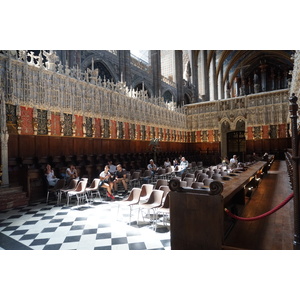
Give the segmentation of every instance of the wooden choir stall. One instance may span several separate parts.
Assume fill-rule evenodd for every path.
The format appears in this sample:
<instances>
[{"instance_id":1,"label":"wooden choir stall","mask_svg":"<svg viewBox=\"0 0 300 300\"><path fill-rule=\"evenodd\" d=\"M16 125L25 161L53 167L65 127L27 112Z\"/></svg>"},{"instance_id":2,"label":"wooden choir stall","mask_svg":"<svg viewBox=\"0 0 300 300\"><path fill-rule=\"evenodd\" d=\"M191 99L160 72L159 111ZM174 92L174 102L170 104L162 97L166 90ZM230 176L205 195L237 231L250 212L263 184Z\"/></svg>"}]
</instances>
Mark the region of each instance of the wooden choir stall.
<instances>
[{"instance_id":1,"label":"wooden choir stall","mask_svg":"<svg viewBox=\"0 0 300 300\"><path fill-rule=\"evenodd\" d=\"M259 181L267 170L268 164L266 161L260 161L246 167L237 169L222 181L214 181L210 183L209 187L204 187L199 189L181 188L180 183L178 179L171 179L169 183L170 190L170 215L171 247L172 250L217 250L222 248L224 237L232 225L224 211L225 207L229 207L234 210L237 204L245 204L245 194L257 186Z\"/></svg>"}]
</instances>

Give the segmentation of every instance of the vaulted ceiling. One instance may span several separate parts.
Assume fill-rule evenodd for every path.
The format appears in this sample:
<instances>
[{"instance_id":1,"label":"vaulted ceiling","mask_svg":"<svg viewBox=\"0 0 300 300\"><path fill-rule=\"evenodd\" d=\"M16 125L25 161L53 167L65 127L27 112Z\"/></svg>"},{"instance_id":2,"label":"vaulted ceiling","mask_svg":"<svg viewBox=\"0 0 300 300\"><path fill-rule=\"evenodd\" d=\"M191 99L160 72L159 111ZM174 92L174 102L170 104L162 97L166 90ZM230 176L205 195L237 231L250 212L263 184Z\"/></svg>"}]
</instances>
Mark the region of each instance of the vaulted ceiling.
<instances>
[{"instance_id":1,"label":"vaulted ceiling","mask_svg":"<svg viewBox=\"0 0 300 300\"><path fill-rule=\"evenodd\" d=\"M277 72L278 70L282 71L288 71L293 69L293 65L292 54L295 52L291 50L221 50L208 50L208 65L209 67L215 54L216 60L216 73L217 78L223 66L223 82L225 82L228 78L231 83L236 76L242 76L245 78L252 77L255 72L259 72L261 66L266 66L270 73L272 71Z\"/></svg>"}]
</instances>

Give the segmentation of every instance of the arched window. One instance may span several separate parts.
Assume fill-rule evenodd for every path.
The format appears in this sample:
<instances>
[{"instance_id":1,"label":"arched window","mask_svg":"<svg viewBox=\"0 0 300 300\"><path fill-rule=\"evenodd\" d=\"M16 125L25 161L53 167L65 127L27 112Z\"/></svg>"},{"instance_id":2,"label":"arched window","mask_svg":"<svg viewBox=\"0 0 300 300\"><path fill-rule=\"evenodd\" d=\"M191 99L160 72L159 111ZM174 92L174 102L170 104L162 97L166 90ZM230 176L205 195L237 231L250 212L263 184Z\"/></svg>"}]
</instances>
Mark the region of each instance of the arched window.
<instances>
[{"instance_id":1,"label":"arched window","mask_svg":"<svg viewBox=\"0 0 300 300\"><path fill-rule=\"evenodd\" d=\"M172 93L170 91L166 91L163 95L164 101L167 103L172 101L172 97L173 97Z\"/></svg>"}]
</instances>

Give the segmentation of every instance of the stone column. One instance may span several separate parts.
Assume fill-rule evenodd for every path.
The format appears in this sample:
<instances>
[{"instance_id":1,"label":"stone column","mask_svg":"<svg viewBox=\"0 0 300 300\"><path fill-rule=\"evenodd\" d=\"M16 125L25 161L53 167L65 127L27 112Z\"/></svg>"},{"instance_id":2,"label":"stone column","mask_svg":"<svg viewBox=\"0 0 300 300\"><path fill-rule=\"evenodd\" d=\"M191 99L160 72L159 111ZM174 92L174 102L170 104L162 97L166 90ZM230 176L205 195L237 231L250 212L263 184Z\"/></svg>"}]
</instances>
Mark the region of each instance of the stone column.
<instances>
[{"instance_id":1,"label":"stone column","mask_svg":"<svg viewBox=\"0 0 300 300\"><path fill-rule=\"evenodd\" d=\"M175 77L177 92L177 104L181 104L180 105L184 102L183 87L183 64L182 51L180 50L175 50Z\"/></svg>"},{"instance_id":2,"label":"stone column","mask_svg":"<svg viewBox=\"0 0 300 300\"><path fill-rule=\"evenodd\" d=\"M288 87L287 80L288 71L286 70L284 70L283 75L283 87L284 89Z\"/></svg>"},{"instance_id":3,"label":"stone column","mask_svg":"<svg viewBox=\"0 0 300 300\"><path fill-rule=\"evenodd\" d=\"M191 76L192 84L194 87L194 99L192 99L192 101L193 103L198 102L199 97L198 80L198 67L196 53L194 50L191 50L191 56L190 54L191 60Z\"/></svg>"},{"instance_id":4,"label":"stone column","mask_svg":"<svg viewBox=\"0 0 300 300\"><path fill-rule=\"evenodd\" d=\"M211 64L210 69L210 75L211 91L210 100L217 100L218 98L217 82L216 73L216 54L214 53Z\"/></svg>"},{"instance_id":5,"label":"stone column","mask_svg":"<svg viewBox=\"0 0 300 300\"><path fill-rule=\"evenodd\" d=\"M244 68L246 67L241 67L239 73L240 71L240 80L239 95L242 96L246 95L247 91L246 90L246 80L244 74Z\"/></svg>"},{"instance_id":6,"label":"stone column","mask_svg":"<svg viewBox=\"0 0 300 300\"><path fill-rule=\"evenodd\" d=\"M77 65L80 70L81 68L81 50L76 50L76 65Z\"/></svg>"},{"instance_id":7,"label":"stone column","mask_svg":"<svg viewBox=\"0 0 300 300\"><path fill-rule=\"evenodd\" d=\"M127 86L131 86L132 81L131 80L131 61L130 50L118 50L117 53L118 53L119 61L119 80L125 82Z\"/></svg>"},{"instance_id":8,"label":"stone column","mask_svg":"<svg viewBox=\"0 0 300 300\"><path fill-rule=\"evenodd\" d=\"M240 79L237 75L234 79L234 91L235 97L238 97L240 94L239 87L240 89Z\"/></svg>"},{"instance_id":9,"label":"stone column","mask_svg":"<svg viewBox=\"0 0 300 300\"><path fill-rule=\"evenodd\" d=\"M266 81L266 72L267 64L262 64L261 66L260 64L261 74L261 88L262 92L265 92L267 90Z\"/></svg>"},{"instance_id":10,"label":"stone column","mask_svg":"<svg viewBox=\"0 0 300 300\"><path fill-rule=\"evenodd\" d=\"M225 99L224 89L223 78L223 63L220 69L220 71L218 75L218 99Z\"/></svg>"},{"instance_id":11,"label":"stone column","mask_svg":"<svg viewBox=\"0 0 300 300\"><path fill-rule=\"evenodd\" d=\"M258 77L257 73L254 73L253 83L254 87L254 93L259 93L260 91L259 76Z\"/></svg>"},{"instance_id":12,"label":"stone column","mask_svg":"<svg viewBox=\"0 0 300 300\"><path fill-rule=\"evenodd\" d=\"M76 63L76 51L74 50L70 50L68 51L69 53L69 67L71 68L75 67Z\"/></svg>"},{"instance_id":13,"label":"stone column","mask_svg":"<svg viewBox=\"0 0 300 300\"><path fill-rule=\"evenodd\" d=\"M278 70L277 79L277 89L281 89L281 75L280 70Z\"/></svg>"},{"instance_id":14,"label":"stone column","mask_svg":"<svg viewBox=\"0 0 300 300\"><path fill-rule=\"evenodd\" d=\"M161 59L160 50L151 50L151 62L153 81L153 85L154 97L160 97L161 95Z\"/></svg>"},{"instance_id":15,"label":"stone column","mask_svg":"<svg viewBox=\"0 0 300 300\"><path fill-rule=\"evenodd\" d=\"M275 75L274 68L271 68L271 76L270 74L271 78L271 89L272 91L275 90Z\"/></svg>"},{"instance_id":16,"label":"stone column","mask_svg":"<svg viewBox=\"0 0 300 300\"><path fill-rule=\"evenodd\" d=\"M252 84L253 84L250 77L248 77L248 94L252 94L253 92Z\"/></svg>"},{"instance_id":17,"label":"stone column","mask_svg":"<svg viewBox=\"0 0 300 300\"><path fill-rule=\"evenodd\" d=\"M207 101L210 99L209 94L209 84L208 79L209 77L207 63L207 50L201 50L200 56L201 78L200 76L201 90L201 95L202 101Z\"/></svg>"},{"instance_id":18,"label":"stone column","mask_svg":"<svg viewBox=\"0 0 300 300\"><path fill-rule=\"evenodd\" d=\"M2 174L2 180L1 187L8 187L9 183L8 164L8 141L9 135L7 130L6 119L6 114L5 99L3 89L1 88L2 91L0 95L0 99L1 103L0 110L1 119L0 124L1 146L1 154ZM1 82L1 77L0 79L0 84Z\"/></svg>"}]
</instances>

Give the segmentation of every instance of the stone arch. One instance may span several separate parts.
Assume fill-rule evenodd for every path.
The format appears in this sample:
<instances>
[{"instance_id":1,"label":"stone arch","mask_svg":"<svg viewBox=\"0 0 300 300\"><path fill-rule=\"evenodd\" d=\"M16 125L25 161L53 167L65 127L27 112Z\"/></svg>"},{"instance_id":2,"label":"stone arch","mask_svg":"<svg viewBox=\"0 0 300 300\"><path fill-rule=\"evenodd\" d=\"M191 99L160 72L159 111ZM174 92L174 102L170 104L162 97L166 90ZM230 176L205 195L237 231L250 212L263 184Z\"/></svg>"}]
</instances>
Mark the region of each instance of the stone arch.
<instances>
[{"instance_id":1,"label":"stone arch","mask_svg":"<svg viewBox=\"0 0 300 300\"><path fill-rule=\"evenodd\" d=\"M104 66L111 76L111 78L115 83L119 81L119 77L115 70L113 65L108 61L103 60L103 58L101 55L93 54L92 54L87 57L84 60L81 65L83 70L85 71L88 68L92 69L91 68L92 63L94 60L94 68L96 69L98 64L100 64ZM100 72L99 75L100 77L101 75L102 80L104 79ZM105 78L108 79L110 78Z\"/></svg>"},{"instance_id":2,"label":"stone arch","mask_svg":"<svg viewBox=\"0 0 300 300\"><path fill-rule=\"evenodd\" d=\"M167 90L163 93L162 97L164 98L164 101L168 103L168 102L172 102L172 99L173 101L175 97L174 94L170 91L172 90Z\"/></svg>"},{"instance_id":3,"label":"stone arch","mask_svg":"<svg viewBox=\"0 0 300 300\"><path fill-rule=\"evenodd\" d=\"M191 95L188 94L190 93L186 93L185 92L184 97L182 105L189 104L191 104L192 103L191 98L192 100Z\"/></svg>"},{"instance_id":4,"label":"stone arch","mask_svg":"<svg viewBox=\"0 0 300 300\"><path fill-rule=\"evenodd\" d=\"M153 93L154 94L150 84L146 81L141 80L141 78L138 78L132 82L132 88L135 90L142 90L142 85L144 85L144 90L147 91L148 95L150 98L153 97Z\"/></svg>"},{"instance_id":5,"label":"stone arch","mask_svg":"<svg viewBox=\"0 0 300 300\"><path fill-rule=\"evenodd\" d=\"M223 157L227 156L227 133L234 131L244 131L246 135L246 120L244 117L240 116L231 121L228 117L224 117L219 121L220 127L219 127L221 146L221 157Z\"/></svg>"},{"instance_id":6,"label":"stone arch","mask_svg":"<svg viewBox=\"0 0 300 300\"><path fill-rule=\"evenodd\" d=\"M246 119L244 117L240 116L236 118L232 123L232 130L245 130L246 126Z\"/></svg>"}]
</instances>

